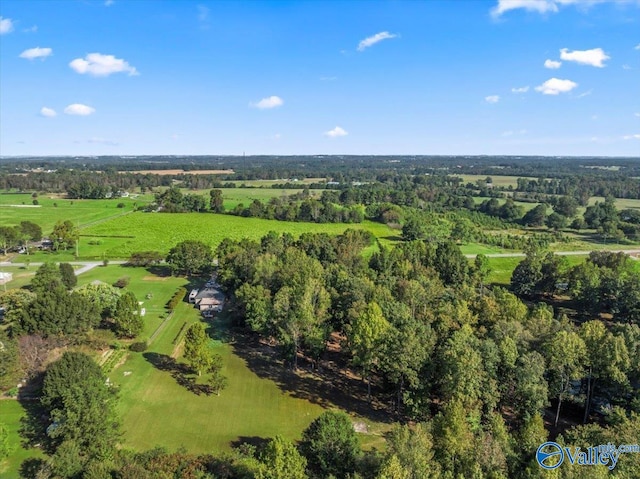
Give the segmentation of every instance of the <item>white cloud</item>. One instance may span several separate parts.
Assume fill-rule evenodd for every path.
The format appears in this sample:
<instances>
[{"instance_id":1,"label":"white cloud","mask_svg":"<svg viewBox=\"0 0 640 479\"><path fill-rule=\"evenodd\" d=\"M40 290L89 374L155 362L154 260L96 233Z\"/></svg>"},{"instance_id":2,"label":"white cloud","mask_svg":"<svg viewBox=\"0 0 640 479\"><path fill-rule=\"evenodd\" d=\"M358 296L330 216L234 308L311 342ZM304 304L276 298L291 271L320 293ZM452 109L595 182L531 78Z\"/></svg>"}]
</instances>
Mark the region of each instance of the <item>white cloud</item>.
<instances>
[{"instance_id":1,"label":"white cloud","mask_svg":"<svg viewBox=\"0 0 640 479\"><path fill-rule=\"evenodd\" d=\"M98 53L89 53L84 59L78 58L70 62L69 65L75 72L82 74L89 74L93 76L107 76L114 73L125 72L130 76L139 75L138 71L124 60L115 58L113 55L105 55Z\"/></svg>"},{"instance_id":2,"label":"white cloud","mask_svg":"<svg viewBox=\"0 0 640 479\"><path fill-rule=\"evenodd\" d=\"M203 5L197 5L198 15L198 20L201 22L207 22L209 17L209 12L210 12L209 8Z\"/></svg>"},{"instance_id":3,"label":"white cloud","mask_svg":"<svg viewBox=\"0 0 640 479\"><path fill-rule=\"evenodd\" d=\"M25 33L34 33L38 31L38 26L36 25L31 26L33 27L23 29L22 31Z\"/></svg>"},{"instance_id":4,"label":"white cloud","mask_svg":"<svg viewBox=\"0 0 640 479\"><path fill-rule=\"evenodd\" d=\"M634 50L640 50L640 43L634 47Z\"/></svg>"},{"instance_id":5,"label":"white cloud","mask_svg":"<svg viewBox=\"0 0 640 479\"><path fill-rule=\"evenodd\" d=\"M640 112L636 112L635 114L634 112L634 116L639 117L640 119Z\"/></svg>"},{"instance_id":6,"label":"white cloud","mask_svg":"<svg viewBox=\"0 0 640 479\"><path fill-rule=\"evenodd\" d=\"M557 69L561 67L562 63L563 62L547 59L544 63L544 67L548 69Z\"/></svg>"},{"instance_id":7,"label":"white cloud","mask_svg":"<svg viewBox=\"0 0 640 479\"><path fill-rule=\"evenodd\" d=\"M600 48L581 51L578 50L570 51L566 48L560 49L560 59L567 61L572 61L577 63L601 68L605 66L603 62L611 58Z\"/></svg>"},{"instance_id":8,"label":"white cloud","mask_svg":"<svg viewBox=\"0 0 640 479\"><path fill-rule=\"evenodd\" d=\"M524 135L528 132L527 131L526 129L520 129L522 130L514 131L512 130L504 131L502 134L503 137L508 137L516 135Z\"/></svg>"},{"instance_id":9,"label":"white cloud","mask_svg":"<svg viewBox=\"0 0 640 479\"><path fill-rule=\"evenodd\" d=\"M551 78L543 83L542 85L536 87L535 90L540 92L546 95L556 95L570 91L578 86L578 84L570 80L567 80L555 78Z\"/></svg>"},{"instance_id":10,"label":"white cloud","mask_svg":"<svg viewBox=\"0 0 640 479\"><path fill-rule=\"evenodd\" d=\"M38 58L44 59L52 54L52 48L44 48L36 47L34 48L28 49L22 52L18 57L32 60Z\"/></svg>"},{"instance_id":11,"label":"white cloud","mask_svg":"<svg viewBox=\"0 0 640 479\"><path fill-rule=\"evenodd\" d=\"M56 111L50 108L46 107L42 107L40 111L40 113L43 117L47 117L51 118L56 116L57 115Z\"/></svg>"},{"instance_id":12,"label":"white cloud","mask_svg":"<svg viewBox=\"0 0 640 479\"><path fill-rule=\"evenodd\" d=\"M12 20L9 18L4 18L0 16L0 35L5 34L12 32L14 28Z\"/></svg>"},{"instance_id":13,"label":"white cloud","mask_svg":"<svg viewBox=\"0 0 640 479\"><path fill-rule=\"evenodd\" d=\"M622 67L623 70L632 70L633 68L631 66L627 64L623 64Z\"/></svg>"},{"instance_id":14,"label":"white cloud","mask_svg":"<svg viewBox=\"0 0 640 479\"><path fill-rule=\"evenodd\" d=\"M271 96L262 99L256 103L250 103L249 106L260 109L269 109L278 107L283 105L284 103L283 99L278 96Z\"/></svg>"},{"instance_id":15,"label":"white cloud","mask_svg":"<svg viewBox=\"0 0 640 479\"><path fill-rule=\"evenodd\" d=\"M529 91L530 87L529 86L526 86L522 87L515 87L511 89L512 93L525 93Z\"/></svg>"},{"instance_id":16,"label":"white cloud","mask_svg":"<svg viewBox=\"0 0 640 479\"><path fill-rule=\"evenodd\" d=\"M500 101L500 96L498 95L490 95L485 97L485 100L487 103L494 104Z\"/></svg>"},{"instance_id":17,"label":"white cloud","mask_svg":"<svg viewBox=\"0 0 640 479\"><path fill-rule=\"evenodd\" d=\"M275 141L279 141L281 139L282 135L279 133L274 134L271 138L271 139Z\"/></svg>"},{"instance_id":18,"label":"white cloud","mask_svg":"<svg viewBox=\"0 0 640 479\"><path fill-rule=\"evenodd\" d=\"M591 95L593 91L593 89L591 89L578 95L577 96L576 98L582 98Z\"/></svg>"},{"instance_id":19,"label":"white cloud","mask_svg":"<svg viewBox=\"0 0 640 479\"><path fill-rule=\"evenodd\" d=\"M324 133L325 136L332 138L347 136L348 132L339 126L336 126L335 128Z\"/></svg>"},{"instance_id":20,"label":"white cloud","mask_svg":"<svg viewBox=\"0 0 640 479\"><path fill-rule=\"evenodd\" d=\"M366 38L359 42L357 49L359 51L363 51L367 48L372 46L377 43L384 40L396 38L399 35L395 34L391 34L387 31L383 31L371 36Z\"/></svg>"},{"instance_id":21,"label":"white cloud","mask_svg":"<svg viewBox=\"0 0 640 479\"><path fill-rule=\"evenodd\" d=\"M553 0L498 0L498 4L491 10L491 14L495 19L504 13L511 10L522 9L529 11L537 12L543 14L549 12L557 12L558 8Z\"/></svg>"},{"instance_id":22,"label":"white cloud","mask_svg":"<svg viewBox=\"0 0 640 479\"><path fill-rule=\"evenodd\" d=\"M77 103L69 105L65 108L64 113L70 115L87 116L93 114L95 111L95 109L86 105Z\"/></svg>"},{"instance_id":23,"label":"white cloud","mask_svg":"<svg viewBox=\"0 0 640 479\"><path fill-rule=\"evenodd\" d=\"M337 80L338 77L336 76L322 76L324 77L320 77L320 81L333 81Z\"/></svg>"},{"instance_id":24,"label":"white cloud","mask_svg":"<svg viewBox=\"0 0 640 479\"><path fill-rule=\"evenodd\" d=\"M635 139L640 140L640 134L634 134L632 135L627 135L623 136L623 139L626 140L630 140Z\"/></svg>"},{"instance_id":25,"label":"white cloud","mask_svg":"<svg viewBox=\"0 0 640 479\"><path fill-rule=\"evenodd\" d=\"M543 14L548 13L557 13L559 10L559 6L573 5L577 8L583 10L588 10L591 6L602 3L615 3L624 4L631 3L635 0L498 0L497 5L491 9L491 15L495 18L500 17L502 14L511 10L523 9L527 11Z\"/></svg>"},{"instance_id":26,"label":"white cloud","mask_svg":"<svg viewBox=\"0 0 640 479\"><path fill-rule=\"evenodd\" d=\"M114 0L105 0L104 5L107 7L111 6L115 3Z\"/></svg>"}]
</instances>

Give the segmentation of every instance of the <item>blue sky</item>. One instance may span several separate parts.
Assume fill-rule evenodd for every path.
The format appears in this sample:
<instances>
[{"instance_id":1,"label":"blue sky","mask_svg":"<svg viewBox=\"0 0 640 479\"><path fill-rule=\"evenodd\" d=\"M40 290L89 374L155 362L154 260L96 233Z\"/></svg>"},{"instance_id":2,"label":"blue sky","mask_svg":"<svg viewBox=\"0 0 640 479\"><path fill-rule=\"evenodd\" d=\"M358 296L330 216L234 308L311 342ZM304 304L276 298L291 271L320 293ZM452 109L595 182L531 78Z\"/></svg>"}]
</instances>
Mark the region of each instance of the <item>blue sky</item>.
<instances>
[{"instance_id":1,"label":"blue sky","mask_svg":"<svg viewBox=\"0 0 640 479\"><path fill-rule=\"evenodd\" d=\"M1 0L0 15L0 155L248 154L475 154L640 156L640 0L586 0L324 1L226 1L77 0L57 1Z\"/></svg>"}]
</instances>

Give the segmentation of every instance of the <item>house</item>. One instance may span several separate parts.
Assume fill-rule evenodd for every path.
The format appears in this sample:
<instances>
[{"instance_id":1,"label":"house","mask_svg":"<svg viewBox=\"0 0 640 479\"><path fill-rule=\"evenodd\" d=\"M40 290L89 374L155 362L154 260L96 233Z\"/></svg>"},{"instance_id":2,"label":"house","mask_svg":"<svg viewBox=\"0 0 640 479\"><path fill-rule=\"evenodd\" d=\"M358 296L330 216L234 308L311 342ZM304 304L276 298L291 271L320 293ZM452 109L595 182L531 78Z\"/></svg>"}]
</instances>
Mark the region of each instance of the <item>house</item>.
<instances>
[{"instance_id":1,"label":"house","mask_svg":"<svg viewBox=\"0 0 640 479\"><path fill-rule=\"evenodd\" d=\"M8 272L0 272L0 285L3 285L13 280L13 274Z\"/></svg>"},{"instance_id":2,"label":"house","mask_svg":"<svg viewBox=\"0 0 640 479\"><path fill-rule=\"evenodd\" d=\"M197 289L192 289L188 297L189 303L194 303L196 302L196 298L198 294L199 290Z\"/></svg>"},{"instance_id":3,"label":"house","mask_svg":"<svg viewBox=\"0 0 640 479\"><path fill-rule=\"evenodd\" d=\"M196 295L195 302L196 307L201 311L206 310L212 310L217 312L222 310L224 303L225 298L223 293L219 290L215 288L205 288Z\"/></svg>"}]
</instances>

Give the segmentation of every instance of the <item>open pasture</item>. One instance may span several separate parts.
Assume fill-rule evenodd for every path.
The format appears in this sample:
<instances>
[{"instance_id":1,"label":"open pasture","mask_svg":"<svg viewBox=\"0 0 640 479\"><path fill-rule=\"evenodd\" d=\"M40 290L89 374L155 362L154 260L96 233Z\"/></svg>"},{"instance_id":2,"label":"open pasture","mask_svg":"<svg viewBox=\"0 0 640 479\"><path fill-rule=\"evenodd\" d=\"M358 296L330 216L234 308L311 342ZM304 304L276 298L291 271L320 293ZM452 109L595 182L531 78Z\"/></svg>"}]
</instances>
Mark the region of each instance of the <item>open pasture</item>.
<instances>
[{"instance_id":1,"label":"open pasture","mask_svg":"<svg viewBox=\"0 0 640 479\"><path fill-rule=\"evenodd\" d=\"M259 239L270 231L281 233L287 232L297 236L306 232L316 233L325 232L333 235L342 233L348 229L365 229L384 242L390 242L398 233L385 225L368 221L358 224L321 224L297 222L287 222L254 218L246 218L229 215L194 213L178 213L172 214L135 212L128 215L115 218L109 221L91 226L82 230L83 237L80 242L80 257L91 257L100 258L103 254L112 258L128 258L133 251L155 250L165 254L176 244L185 240L198 240L215 247L225 238L237 240L242 238ZM92 245L89 242L100 243Z\"/></svg>"},{"instance_id":2,"label":"open pasture","mask_svg":"<svg viewBox=\"0 0 640 479\"><path fill-rule=\"evenodd\" d=\"M13 226L18 224L22 221L31 221L41 226L45 235L50 232L57 221L62 220L70 220L81 227L110 218L129 213L138 205L144 204L151 200L151 196L130 197L126 198L70 200L59 195L49 194L37 196L38 205L32 205L34 198L28 193L1 193L0 198L0 226ZM116 207L121 202L125 206L121 208Z\"/></svg>"},{"instance_id":3,"label":"open pasture","mask_svg":"<svg viewBox=\"0 0 640 479\"><path fill-rule=\"evenodd\" d=\"M456 176L462 178L465 184L467 183L471 183L475 184L478 180L484 180L488 177L492 178L492 183L494 186L507 188L511 185L514 189L517 185L517 178L537 179L536 178L522 177L518 176L498 175L493 174L489 175L480 175L458 174L454 174L450 176Z\"/></svg>"}]
</instances>

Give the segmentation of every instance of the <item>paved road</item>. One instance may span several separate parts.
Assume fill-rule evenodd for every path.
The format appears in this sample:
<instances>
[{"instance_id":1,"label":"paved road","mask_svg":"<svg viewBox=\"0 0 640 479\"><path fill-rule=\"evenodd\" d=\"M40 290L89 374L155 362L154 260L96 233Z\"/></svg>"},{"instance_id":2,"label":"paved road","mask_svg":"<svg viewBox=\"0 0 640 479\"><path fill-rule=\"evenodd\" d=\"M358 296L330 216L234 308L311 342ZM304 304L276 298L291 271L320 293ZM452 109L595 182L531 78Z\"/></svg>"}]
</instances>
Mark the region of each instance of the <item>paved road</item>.
<instances>
[{"instance_id":1,"label":"paved road","mask_svg":"<svg viewBox=\"0 0 640 479\"><path fill-rule=\"evenodd\" d=\"M69 263L73 265L77 265L81 268L77 268L74 272L76 276L77 276L90 270L103 264L100 262L91 261L93 262L84 261L70 261ZM0 262L0 268L7 266L11 266L22 267L26 266L26 263L15 263L4 261L6 262ZM127 261L109 261L109 264L123 264L127 263ZM39 266L43 264L42 262L36 262L32 263L29 263L29 266Z\"/></svg>"},{"instance_id":2,"label":"paved road","mask_svg":"<svg viewBox=\"0 0 640 479\"><path fill-rule=\"evenodd\" d=\"M490 253L485 255L486 257L491 258L507 258L526 257L526 253ZM559 251L553 253L561 256L585 256L589 255L592 251ZM629 249L627 250L605 250L614 253L623 252L630 255L640 254L640 249ZM478 254L466 254L465 256L468 258L475 258ZM600 251L606 251L604 250L597 250Z\"/></svg>"}]
</instances>

